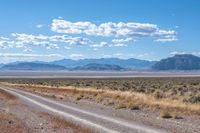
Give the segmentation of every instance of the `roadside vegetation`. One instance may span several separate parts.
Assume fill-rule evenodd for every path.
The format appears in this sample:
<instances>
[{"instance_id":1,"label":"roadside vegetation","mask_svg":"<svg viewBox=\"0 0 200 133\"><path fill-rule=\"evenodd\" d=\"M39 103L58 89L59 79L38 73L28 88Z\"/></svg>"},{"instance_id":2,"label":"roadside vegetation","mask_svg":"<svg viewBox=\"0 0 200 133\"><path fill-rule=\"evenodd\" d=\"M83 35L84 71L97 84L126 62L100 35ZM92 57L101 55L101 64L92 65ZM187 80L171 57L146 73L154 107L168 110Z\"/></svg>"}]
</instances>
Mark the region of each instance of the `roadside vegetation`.
<instances>
[{"instance_id":1,"label":"roadside vegetation","mask_svg":"<svg viewBox=\"0 0 200 133\"><path fill-rule=\"evenodd\" d=\"M29 91L33 91L42 95L62 100L73 99L76 101L87 100L95 102L114 107L116 109L128 109L135 110L146 109L154 111L160 112L160 117L165 118L180 118L179 115L181 114L185 114L200 115L200 78L194 77L188 77L186 78L149 78L115 79L11 79L0 79L1 83L25 89Z\"/></svg>"},{"instance_id":2,"label":"roadside vegetation","mask_svg":"<svg viewBox=\"0 0 200 133\"><path fill-rule=\"evenodd\" d=\"M77 133L95 133L95 132L88 128L82 127L80 125L70 122L69 122L64 119L60 117L55 116L51 116L50 118L50 122L51 120L53 125L54 125L53 127L55 132L60 131L58 130L62 130L59 132L63 133L61 132ZM63 130L60 129L65 129L65 131Z\"/></svg>"}]
</instances>

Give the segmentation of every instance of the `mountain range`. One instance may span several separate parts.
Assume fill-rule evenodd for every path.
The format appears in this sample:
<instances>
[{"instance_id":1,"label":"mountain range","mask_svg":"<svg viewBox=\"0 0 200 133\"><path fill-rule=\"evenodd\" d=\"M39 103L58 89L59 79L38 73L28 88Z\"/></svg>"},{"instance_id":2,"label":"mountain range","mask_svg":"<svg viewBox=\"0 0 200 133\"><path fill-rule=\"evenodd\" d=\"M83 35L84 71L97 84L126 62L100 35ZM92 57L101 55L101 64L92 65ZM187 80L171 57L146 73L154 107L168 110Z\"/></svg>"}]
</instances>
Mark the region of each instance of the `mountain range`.
<instances>
[{"instance_id":1,"label":"mountain range","mask_svg":"<svg viewBox=\"0 0 200 133\"><path fill-rule=\"evenodd\" d=\"M50 71L59 70L63 70L67 69L63 66L56 65L52 64L36 63L30 62L24 62L22 63L15 63L7 64L1 67L1 70L39 70L44 71L48 70L48 71L52 70Z\"/></svg>"},{"instance_id":2,"label":"mountain range","mask_svg":"<svg viewBox=\"0 0 200 133\"><path fill-rule=\"evenodd\" d=\"M175 56L164 59L161 60L153 65L152 68L156 70L196 70L200 69L200 57L195 56L190 54L183 54L181 55L175 55Z\"/></svg>"},{"instance_id":3,"label":"mountain range","mask_svg":"<svg viewBox=\"0 0 200 133\"><path fill-rule=\"evenodd\" d=\"M131 69L148 69L156 62L152 61L149 61L136 59L130 58L132 59L128 59L108 58L101 58L99 59L81 59L79 60L65 59L49 62L36 61L30 62L14 62L2 65L1 68L1 70L46 70L46 71L53 70L69 70L73 71L78 70L82 70L87 71L85 70L96 71L106 71L115 71Z\"/></svg>"},{"instance_id":4,"label":"mountain range","mask_svg":"<svg viewBox=\"0 0 200 133\"><path fill-rule=\"evenodd\" d=\"M118 65L124 68L141 69L147 69L151 67L155 62L156 61L151 61L136 59L132 58L128 59L110 58L102 58L98 59L83 59L77 60L65 59L51 62L49 63L54 64L64 66L68 68L72 68L85 65L90 64L101 64L114 65Z\"/></svg>"},{"instance_id":5,"label":"mountain range","mask_svg":"<svg viewBox=\"0 0 200 133\"><path fill-rule=\"evenodd\" d=\"M77 70L88 71L86 70L95 71L108 71L106 70L112 71L110 70L115 71L121 71L126 69L124 68L123 68L117 65L102 64L90 63L92 64L88 64L83 66L79 66L72 69L73 70Z\"/></svg>"},{"instance_id":6,"label":"mountain range","mask_svg":"<svg viewBox=\"0 0 200 133\"><path fill-rule=\"evenodd\" d=\"M40 71L38 70L45 71L49 71L66 70L75 71L79 70L84 71L116 71L137 70L196 70L200 69L200 57L195 56L190 54L183 54L181 55L175 55L175 56L160 60L161 61L153 61L141 60L132 58L128 59L109 58L93 59L81 59L79 60L65 59L49 62L36 61L30 62L16 62L5 64L0 64L0 70L27 70Z\"/></svg>"}]
</instances>

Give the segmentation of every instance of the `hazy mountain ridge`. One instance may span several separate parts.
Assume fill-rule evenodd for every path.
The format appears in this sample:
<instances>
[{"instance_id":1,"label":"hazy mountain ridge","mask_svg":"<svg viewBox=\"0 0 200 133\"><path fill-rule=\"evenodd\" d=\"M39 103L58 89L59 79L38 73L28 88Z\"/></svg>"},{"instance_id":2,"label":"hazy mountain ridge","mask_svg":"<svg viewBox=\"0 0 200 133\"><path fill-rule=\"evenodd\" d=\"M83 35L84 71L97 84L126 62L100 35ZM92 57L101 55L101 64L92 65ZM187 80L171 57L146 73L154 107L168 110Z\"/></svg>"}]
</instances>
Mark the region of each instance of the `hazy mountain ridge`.
<instances>
[{"instance_id":1,"label":"hazy mountain ridge","mask_svg":"<svg viewBox=\"0 0 200 133\"><path fill-rule=\"evenodd\" d=\"M44 70L48 71L57 70L70 70L74 71L78 70L89 71L103 71L107 70L108 71L112 70L110 71L140 70L148 69L149 70L196 70L200 69L200 57L195 56L190 54L184 54L180 55L175 55L175 56L160 60L161 61L149 61L130 58L130 59L107 58L95 59L82 59L78 60L66 59L56 61L48 62L37 61L29 62L15 62L7 64L0 64L1 70Z\"/></svg>"},{"instance_id":2,"label":"hazy mountain ridge","mask_svg":"<svg viewBox=\"0 0 200 133\"><path fill-rule=\"evenodd\" d=\"M113 65L117 65L125 68L142 69L146 69L151 68L152 65L155 64L155 61L151 61L136 59L132 58L128 59L110 58L101 58L99 59L84 59L76 60L66 59L50 62L48 63L64 66L70 68L72 68L85 65L94 63L97 64L102 64Z\"/></svg>"},{"instance_id":3,"label":"hazy mountain ridge","mask_svg":"<svg viewBox=\"0 0 200 133\"><path fill-rule=\"evenodd\" d=\"M51 64L47 64L28 62L25 62L21 63L17 63L11 64L13 63L5 65L1 67L1 70L39 70L48 71L52 70L50 71L55 70L65 70L66 68L67 67Z\"/></svg>"},{"instance_id":4,"label":"hazy mountain ridge","mask_svg":"<svg viewBox=\"0 0 200 133\"><path fill-rule=\"evenodd\" d=\"M89 71L87 70L92 71L118 71L125 70L125 69L117 65L102 64L90 63L92 64L88 64L83 66L79 66L72 69L73 70L78 70Z\"/></svg>"},{"instance_id":5,"label":"hazy mountain ridge","mask_svg":"<svg viewBox=\"0 0 200 133\"><path fill-rule=\"evenodd\" d=\"M0 63L0 67L4 66L6 64Z\"/></svg>"},{"instance_id":6,"label":"hazy mountain ridge","mask_svg":"<svg viewBox=\"0 0 200 133\"><path fill-rule=\"evenodd\" d=\"M195 56L190 54L183 54L181 55L175 55L175 56L164 59L161 60L153 65L152 68L156 70L196 70L200 69L200 57Z\"/></svg>"}]
</instances>

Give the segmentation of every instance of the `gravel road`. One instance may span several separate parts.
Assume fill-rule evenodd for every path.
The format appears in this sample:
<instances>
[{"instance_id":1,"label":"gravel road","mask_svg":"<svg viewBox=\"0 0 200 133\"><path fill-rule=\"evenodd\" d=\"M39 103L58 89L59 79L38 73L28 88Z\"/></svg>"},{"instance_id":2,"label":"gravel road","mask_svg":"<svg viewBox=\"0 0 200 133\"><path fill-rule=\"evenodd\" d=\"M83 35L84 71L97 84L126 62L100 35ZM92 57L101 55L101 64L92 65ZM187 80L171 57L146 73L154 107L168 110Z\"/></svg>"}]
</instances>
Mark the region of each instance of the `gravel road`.
<instances>
[{"instance_id":1,"label":"gravel road","mask_svg":"<svg viewBox=\"0 0 200 133\"><path fill-rule=\"evenodd\" d=\"M7 89L1 88L4 90L16 96L28 104L28 105L36 107L36 109L41 110L39 109L44 110L55 115L61 116L69 121L71 121L79 125L90 128L96 131L96 132L105 133L171 133L162 129L158 129L154 127L148 126L144 124L138 123L129 119L126 119L115 116L115 117L105 114L97 112L94 111L96 110L89 110L81 107L77 105L77 107L73 105L73 107L69 104L56 101L45 98L31 93L20 90L14 89Z\"/></svg>"}]
</instances>

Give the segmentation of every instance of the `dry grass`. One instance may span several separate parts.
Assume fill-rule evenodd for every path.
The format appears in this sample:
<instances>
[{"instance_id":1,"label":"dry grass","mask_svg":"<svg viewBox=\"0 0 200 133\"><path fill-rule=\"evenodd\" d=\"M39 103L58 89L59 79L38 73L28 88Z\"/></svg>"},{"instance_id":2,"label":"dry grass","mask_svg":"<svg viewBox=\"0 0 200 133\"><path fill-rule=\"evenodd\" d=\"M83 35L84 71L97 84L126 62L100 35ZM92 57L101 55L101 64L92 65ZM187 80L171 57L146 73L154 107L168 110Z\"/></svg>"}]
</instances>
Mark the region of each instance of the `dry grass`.
<instances>
[{"instance_id":1,"label":"dry grass","mask_svg":"<svg viewBox=\"0 0 200 133\"><path fill-rule=\"evenodd\" d=\"M116 103L115 109L122 109L127 108L126 104L122 102L121 102L117 104Z\"/></svg>"},{"instance_id":2,"label":"dry grass","mask_svg":"<svg viewBox=\"0 0 200 133\"><path fill-rule=\"evenodd\" d=\"M26 89L29 91L33 91L44 95L46 94L51 95L55 95L55 99L58 95L62 95L64 99L68 97L73 97L73 99L75 95L75 100L80 100L84 98L90 100L105 104L106 105L110 105L114 107L119 109L120 108L139 109L145 107L152 108L150 109L157 110L164 110L172 112L178 112L181 114L192 114L199 115L200 113L200 104L195 104L181 101L181 100L174 99L168 98L160 98L156 97L153 95L140 92L128 91L113 90L97 89L90 87L85 88L79 87L70 86L64 87L55 87L49 86L37 85L13 84L5 83L3 84L9 86L13 86L21 88Z\"/></svg>"},{"instance_id":3,"label":"dry grass","mask_svg":"<svg viewBox=\"0 0 200 133\"><path fill-rule=\"evenodd\" d=\"M168 119L172 118L177 119L182 119L182 117L180 117L180 113L174 112L165 111L161 111L160 113L160 117L163 118Z\"/></svg>"},{"instance_id":4,"label":"dry grass","mask_svg":"<svg viewBox=\"0 0 200 133\"><path fill-rule=\"evenodd\" d=\"M69 122L62 118L58 117L54 117L56 116L52 117L51 116L51 121L54 125L54 128L57 129L66 129L68 128L74 130L71 132L78 133L94 133L94 131L90 130L92 129L82 127L79 125L75 124L71 122Z\"/></svg>"},{"instance_id":5,"label":"dry grass","mask_svg":"<svg viewBox=\"0 0 200 133\"><path fill-rule=\"evenodd\" d=\"M162 111L160 114L160 117L163 118L167 119L172 118L172 114L170 112L166 111Z\"/></svg>"}]
</instances>

